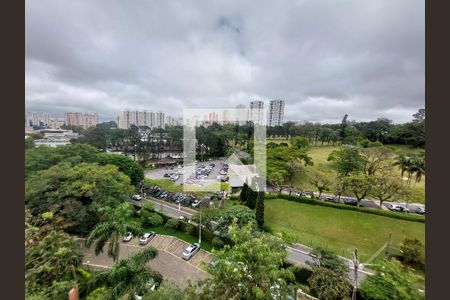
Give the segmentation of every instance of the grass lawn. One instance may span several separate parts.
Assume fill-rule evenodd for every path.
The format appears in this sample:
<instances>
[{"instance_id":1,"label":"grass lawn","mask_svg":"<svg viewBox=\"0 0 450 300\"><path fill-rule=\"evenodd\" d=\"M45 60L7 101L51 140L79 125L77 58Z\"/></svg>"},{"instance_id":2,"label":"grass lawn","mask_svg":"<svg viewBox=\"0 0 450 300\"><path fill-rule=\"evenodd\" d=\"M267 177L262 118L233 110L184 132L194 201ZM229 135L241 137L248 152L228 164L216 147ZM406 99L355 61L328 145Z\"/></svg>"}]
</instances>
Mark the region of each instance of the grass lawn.
<instances>
[{"instance_id":1,"label":"grass lawn","mask_svg":"<svg viewBox=\"0 0 450 300\"><path fill-rule=\"evenodd\" d=\"M162 188L163 190L171 192L181 192L183 191L183 187L179 185L178 185L173 182L169 180L163 179L152 179L146 178L145 180L146 184L150 185L151 186L156 185Z\"/></svg>"},{"instance_id":2,"label":"grass lawn","mask_svg":"<svg viewBox=\"0 0 450 300\"><path fill-rule=\"evenodd\" d=\"M176 230L171 228L167 228L163 226L159 226L157 227L148 227L144 229L147 231L153 231L158 234L172 236L176 237L180 239L189 243L197 243L198 241L198 237L199 236L195 237L186 233L185 232ZM204 240L202 240L201 244L201 248L209 252L214 248L212 244Z\"/></svg>"},{"instance_id":3,"label":"grass lawn","mask_svg":"<svg viewBox=\"0 0 450 300\"><path fill-rule=\"evenodd\" d=\"M265 199L265 223L273 234L282 233L287 242L296 242L310 246L323 246L328 247L340 255L350 258L350 251L357 248L362 262L366 260L388 241L390 232L392 236L392 247L399 247L405 238L417 238L423 242L425 237L425 224L423 223L401 220L353 211L310 205L279 199Z\"/></svg>"}]
</instances>

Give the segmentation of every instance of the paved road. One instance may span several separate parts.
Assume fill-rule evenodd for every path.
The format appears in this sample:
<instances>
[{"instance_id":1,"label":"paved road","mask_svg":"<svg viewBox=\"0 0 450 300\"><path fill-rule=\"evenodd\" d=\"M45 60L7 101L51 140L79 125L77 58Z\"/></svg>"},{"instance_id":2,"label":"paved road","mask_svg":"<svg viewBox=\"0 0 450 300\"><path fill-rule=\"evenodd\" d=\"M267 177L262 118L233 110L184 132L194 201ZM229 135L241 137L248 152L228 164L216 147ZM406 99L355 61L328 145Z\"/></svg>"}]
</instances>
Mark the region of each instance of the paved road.
<instances>
[{"instance_id":1,"label":"paved road","mask_svg":"<svg viewBox=\"0 0 450 300\"><path fill-rule=\"evenodd\" d=\"M310 248L304 245L299 244L295 244L295 245L287 247L287 260L292 263L295 264L308 267L306 263L308 261L312 262L312 258L309 254ZM187 211L178 211L178 209L173 207L166 204L160 204L160 201L156 201L151 199L148 199L143 201L149 201L155 204L155 207L162 205L163 213L172 218L177 218L182 215L189 219L192 217L192 213ZM351 281L354 282L354 278L355 280L353 265L349 259L343 258L348 264L350 268L349 276ZM358 270L358 284L366 275L371 273L364 270ZM193 210L182 207L182 210L188 210L193 211Z\"/></svg>"},{"instance_id":2,"label":"paved road","mask_svg":"<svg viewBox=\"0 0 450 300\"><path fill-rule=\"evenodd\" d=\"M127 243L121 243L119 255L120 259L124 259L148 246L152 246L158 249L158 256L147 263L150 268L161 273L165 279L175 282L181 288L185 288L190 280L194 281L206 278L210 275L203 269L205 264L209 263L212 259L211 254L202 249L193 257L188 261L182 260L181 255L182 251L190 244L171 236L156 235L146 246L138 245L137 237ZM88 248L84 247L84 241L80 239L80 249L84 255L83 264L89 268L100 269L110 268L114 263L111 257L108 258L106 248L104 252L96 256L94 252L94 247Z\"/></svg>"}]
</instances>

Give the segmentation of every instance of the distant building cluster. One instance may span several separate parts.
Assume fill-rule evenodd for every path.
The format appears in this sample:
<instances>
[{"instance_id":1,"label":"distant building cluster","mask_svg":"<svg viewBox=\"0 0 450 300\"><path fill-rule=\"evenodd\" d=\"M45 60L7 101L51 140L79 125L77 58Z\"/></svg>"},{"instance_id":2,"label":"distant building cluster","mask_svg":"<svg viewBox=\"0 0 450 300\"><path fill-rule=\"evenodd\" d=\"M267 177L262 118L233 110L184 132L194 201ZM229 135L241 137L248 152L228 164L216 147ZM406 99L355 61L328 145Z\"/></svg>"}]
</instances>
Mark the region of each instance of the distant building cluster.
<instances>
[{"instance_id":1,"label":"distant building cluster","mask_svg":"<svg viewBox=\"0 0 450 300\"><path fill-rule=\"evenodd\" d=\"M267 120L267 126L282 126L284 119L284 114L285 100L270 100L269 107L269 111L266 120L265 117L264 102L256 100L250 102L249 108L242 104L235 107L236 111L236 118L235 122L240 125L244 125L247 120L249 120L256 124L263 125L265 124L264 121Z\"/></svg>"},{"instance_id":2,"label":"distant building cluster","mask_svg":"<svg viewBox=\"0 0 450 300\"><path fill-rule=\"evenodd\" d=\"M95 126L98 124L99 118L97 113L89 113L73 112L69 112L65 114L65 125L68 126L78 126L83 128L84 129Z\"/></svg>"},{"instance_id":3,"label":"distant building cluster","mask_svg":"<svg viewBox=\"0 0 450 300\"><path fill-rule=\"evenodd\" d=\"M183 124L181 118L177 118L168 116L163 112L141 111L123 111L118 118L118 128L124 129L128 129L131 125L142 126L146 126L150 128L163 128L163 129L167 126L174 126Z\"/></svg>"},{"instance_id":4,"label":"distant building cluster","mask_svg":"<svg viewBox=\"0 0 450 300\"><path fill-rule=\"evenodd\" d=\"M31 112L33 113L25 113L25 128L29 130L34 127L39 127L55 129L59 129L64 123L65 122L56 118L52 118L50 114L46 113L44 113L40 114L36 112Z\"/></svg>"}]
</instances>

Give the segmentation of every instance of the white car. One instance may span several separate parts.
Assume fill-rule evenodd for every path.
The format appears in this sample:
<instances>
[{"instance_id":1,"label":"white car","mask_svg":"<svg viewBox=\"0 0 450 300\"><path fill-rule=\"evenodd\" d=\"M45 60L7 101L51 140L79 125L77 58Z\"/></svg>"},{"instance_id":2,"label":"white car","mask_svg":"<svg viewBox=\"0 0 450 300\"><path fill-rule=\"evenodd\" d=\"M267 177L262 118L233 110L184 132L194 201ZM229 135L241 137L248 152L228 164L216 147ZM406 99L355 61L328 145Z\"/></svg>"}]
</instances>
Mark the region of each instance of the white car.
<instances>
[{"instance_id":1,"label":"white car","mask_svg":"<svg viewBox=\"0 0 450 300\"><path fill-rule=\"evenodd\" d=\"M152 231L151 232L145 233L144 234L144 235L140 237L139 242L140 245L147 245L150 240L157 235L156 234L156 233Z\"/></svg>"},{"instance_id":2,"label":"white car","mask_svg":"<svg viewBox=\"0 0 450 300\"><path fill-rule=\"evenodd\" d=\"M134 235L130 232L128 232L126 236L123 237L123 241L126 242L128 242L132 240L133 236Z\"/></svg>"},{"instance_id":3,"label":"white car","mask_svg":"<svg viewBox=\"0 0 450 300\"><path fill-rule=\"evenodd\" d=\"M142 200L142 197L140 195L136 194L137 195L133 195L131 198L134 200L138 201Z\"/></svg>"},{"instance_id":4,"label":"white car","mask_svg":"<svg viewBox=\"0 0 450 300\"><path fill-rule=\"evenodd\" d=\"M200 245L199 243L195 243L186 248L182 254L182 258L186 260L188 260L194 256L200 249Z\"/></svg>"}]
</instances>

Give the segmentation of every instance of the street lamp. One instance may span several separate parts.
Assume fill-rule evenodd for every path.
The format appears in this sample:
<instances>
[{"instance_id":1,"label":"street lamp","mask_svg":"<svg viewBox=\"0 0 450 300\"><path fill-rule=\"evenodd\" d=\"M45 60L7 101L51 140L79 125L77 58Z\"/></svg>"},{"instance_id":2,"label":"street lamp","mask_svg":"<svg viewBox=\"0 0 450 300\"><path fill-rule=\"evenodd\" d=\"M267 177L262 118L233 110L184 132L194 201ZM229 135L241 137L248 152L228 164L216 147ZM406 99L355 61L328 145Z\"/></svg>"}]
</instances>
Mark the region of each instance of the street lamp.
<instances>
[{"instance_id":1,"label":"street lamp","mask_svg":"<svg viewBox=\"0 0 450 300\"><path fill-rule=\"evenodd\" d=\"M136 150L137 144L134 144L134 161L136 161Z\"/></svg>"}]
</instances>

